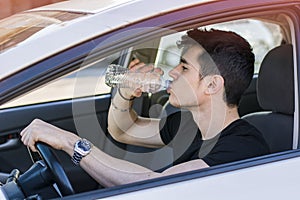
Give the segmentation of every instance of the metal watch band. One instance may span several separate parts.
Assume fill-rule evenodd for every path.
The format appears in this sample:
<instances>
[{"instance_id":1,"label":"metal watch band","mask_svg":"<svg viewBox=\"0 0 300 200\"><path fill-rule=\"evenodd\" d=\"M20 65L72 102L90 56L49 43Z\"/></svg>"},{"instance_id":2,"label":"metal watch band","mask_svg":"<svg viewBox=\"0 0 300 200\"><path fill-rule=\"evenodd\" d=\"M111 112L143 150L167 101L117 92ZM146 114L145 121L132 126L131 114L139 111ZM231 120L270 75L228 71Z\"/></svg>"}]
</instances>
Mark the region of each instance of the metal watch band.
<instances>
[{"instance_id":1,"label":"metal watch band","mask_svg":"<svg viewBox=\"0 0 300 200\"><path fill-rule=\"evenodd\" d=\"M76 165L79 165L80 162L83 157L82 155L75 151L74 152L72 159L71 158L72 162Z\"/></svg>"}]
</instances>

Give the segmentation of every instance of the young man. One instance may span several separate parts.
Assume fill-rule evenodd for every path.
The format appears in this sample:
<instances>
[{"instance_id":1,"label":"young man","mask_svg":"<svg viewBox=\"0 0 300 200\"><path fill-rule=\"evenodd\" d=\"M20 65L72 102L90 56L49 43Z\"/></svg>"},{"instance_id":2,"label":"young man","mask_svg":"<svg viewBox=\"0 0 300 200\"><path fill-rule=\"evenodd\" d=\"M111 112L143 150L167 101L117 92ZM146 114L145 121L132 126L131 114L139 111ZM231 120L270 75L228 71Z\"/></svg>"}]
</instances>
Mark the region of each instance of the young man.
<instances>
[{"instance_id":1,"label":"young man","mask_svg":"<svg viewBox=\"0 0 300 200\"><path fill-rule=\"evenodd\" d=\"M169 143L174 149L174 155L175 161L173 166L160 173L155 172L138 165L111 157L95 147L89 148L88 142L84 141L76 135L53 126L40 120L35 120L25 129L21 133L23 143L34 150L36 141L42 141L57 149L64 150L84 169L96 180L104 186L111 186L128 183L201 168L266 154L269 152L268 147L259 131L245 121L239 118L238 111L238 104L242 94L252 79L254 67L254 57L249 43L235 33L215 30L208 31L196 30L191 30L182 39L179 45L184 47L180 64L170 71L169 75L174 79L168 91L170 95L169 100L172 105L188 110L188 112L178 112L164 119L153 119L139 117L132 108L132 98L140 96L144 88L128 89L120 89L114 97L109 111L108 126L109 132L116 140L124 143L150 147L161 147ZM148 71L153 69L145 66L136 59L130 65L131 70ZM160 73L160 69L156 69Z\"/></svg>"}]
</instances>

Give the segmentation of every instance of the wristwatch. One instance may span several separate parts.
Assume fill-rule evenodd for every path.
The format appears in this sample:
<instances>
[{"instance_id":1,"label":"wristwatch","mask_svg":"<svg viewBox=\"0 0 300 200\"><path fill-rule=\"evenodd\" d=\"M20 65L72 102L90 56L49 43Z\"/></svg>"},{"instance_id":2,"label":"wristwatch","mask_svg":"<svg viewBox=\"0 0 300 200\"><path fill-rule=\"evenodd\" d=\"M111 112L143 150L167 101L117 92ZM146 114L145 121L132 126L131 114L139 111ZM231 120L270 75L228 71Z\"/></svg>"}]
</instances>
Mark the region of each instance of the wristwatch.
<instances>
[{"instance_id":1,"label":"wristwatch","mask_svg":"<svg viewBox=\"0 0 300 200\"><path fill-rule=\"evenodd\" d=\"M74 146L74 151L71 161L76 165L78 165L80 163L81 159L87 155L91 152L92 144L92 143L85 139L81 139L77 141Z\"/></svg>"}]
</instances>

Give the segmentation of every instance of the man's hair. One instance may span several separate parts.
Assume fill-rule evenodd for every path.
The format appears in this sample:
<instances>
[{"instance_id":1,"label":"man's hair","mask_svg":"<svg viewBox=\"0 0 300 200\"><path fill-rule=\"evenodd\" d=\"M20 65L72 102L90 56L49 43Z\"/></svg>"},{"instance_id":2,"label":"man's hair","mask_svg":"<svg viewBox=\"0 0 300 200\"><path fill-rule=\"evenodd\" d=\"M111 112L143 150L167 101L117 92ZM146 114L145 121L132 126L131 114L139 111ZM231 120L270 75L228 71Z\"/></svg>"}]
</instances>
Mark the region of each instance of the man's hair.
<instances>
[{"instance_id":1,"label":"man's hair","mask_svg":"<svg viewBox=\"0 0 300 200\"><path fill-rule=\"evenodd\" d=\"M179 47L183 46L183 53L192 46L195 46L195 42L202 47L205 51L199 56L198 60L201 67L200 71L202 76L217 74L223 76L225 89L224 99L228 106L233 106L238 105L242 95L249 85L252 79L254 71L254 62L255 58L250 45L247 41L236 33L212 29L210 30L202 30L194 29L187 32L187 35L183 36L181 41L178 44Z\"/></svg>"}]
</instances>

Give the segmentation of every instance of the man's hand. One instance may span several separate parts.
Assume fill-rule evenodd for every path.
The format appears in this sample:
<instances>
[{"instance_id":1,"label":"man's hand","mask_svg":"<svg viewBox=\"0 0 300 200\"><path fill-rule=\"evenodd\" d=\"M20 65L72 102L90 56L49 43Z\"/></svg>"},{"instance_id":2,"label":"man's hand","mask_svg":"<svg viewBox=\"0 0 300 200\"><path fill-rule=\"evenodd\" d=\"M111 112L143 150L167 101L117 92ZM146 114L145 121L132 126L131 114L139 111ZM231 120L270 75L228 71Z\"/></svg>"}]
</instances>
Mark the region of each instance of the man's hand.
<instances>
[{"instance_id":1,"label":"man's hand","mask_svg":"<svg viewBox=\"0 0 300 200\"><path fill-rule=\"evenodd\" d=\"M27 146L30 147L31 150L36 152L37 150L35 146L36 142L43 142L58 150L63 150L72 155L73 151L73 146L75 143L79 138L77 135L71 133L54 126L39 119L35 119L24 129L20 132L22 142Z\"/></svg>"},{"instance_id":2,"label":"man's hand","mask_svg":"<svg viewBox=\"0 0 300 200\"><path fill-rule=\"evenodd\" d=\"M155 68L154 65L147 65L139 60L140 59L133 59L135 60L131 61L128 68L129 68L131 72L142 73L140 74L145 74L149 72L153 72L153 71L160 75L163 75L163 70L159 68ZM133 97L139 97L142 95L143 89L144 88L137 88L134 90L127 88L123 88L121 89L120 89L122 93L122 96L127 97L125 98L130 99ZM155 76L154 77L155 79Z\"/></svg>"}]
</instances>

